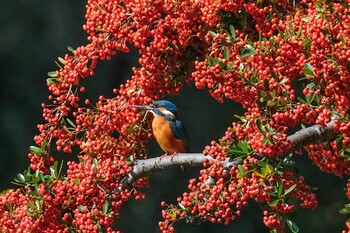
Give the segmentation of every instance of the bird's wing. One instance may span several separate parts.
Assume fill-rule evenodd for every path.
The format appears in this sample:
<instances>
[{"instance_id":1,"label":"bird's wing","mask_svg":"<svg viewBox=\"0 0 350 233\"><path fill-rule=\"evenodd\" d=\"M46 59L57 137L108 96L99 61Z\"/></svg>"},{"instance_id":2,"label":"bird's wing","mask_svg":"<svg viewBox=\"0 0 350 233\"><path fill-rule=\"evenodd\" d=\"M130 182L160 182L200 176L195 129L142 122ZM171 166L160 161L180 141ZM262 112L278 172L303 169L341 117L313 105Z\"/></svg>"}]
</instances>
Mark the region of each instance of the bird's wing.
<instances>
[{"instance_id":1,"label":"bird's wing","mask_svg":"<svg viewBox=\"0 0 350 233\"><path fill-rule=\"evenodd\" d=\"M189 150L189 139L187 133L187 131L183 123L179 120L172 116L166 116L165 119L171 122L172 131L173 131L175 136L177 139L185 141L187 145L186 145L188 152Z\"/></svg>"}]
</instances>

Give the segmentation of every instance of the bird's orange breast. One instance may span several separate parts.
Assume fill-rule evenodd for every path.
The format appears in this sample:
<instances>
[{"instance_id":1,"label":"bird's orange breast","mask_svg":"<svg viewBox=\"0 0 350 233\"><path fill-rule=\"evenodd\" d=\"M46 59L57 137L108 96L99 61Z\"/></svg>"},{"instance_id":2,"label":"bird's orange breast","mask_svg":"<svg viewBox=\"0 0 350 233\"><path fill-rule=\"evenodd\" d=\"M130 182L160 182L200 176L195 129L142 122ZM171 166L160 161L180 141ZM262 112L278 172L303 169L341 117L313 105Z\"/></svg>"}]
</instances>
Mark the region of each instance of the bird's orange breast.
<instances>
[{"instance_id":1,"label":"bird's orange breast","mask_svg":"<svg viewBox=\"0 0 350 233\"><path fill-rule=\"evenodd\" d=\"M164 116L158 116L158 115L153 119L152 126L153 133L158 143L163 151L168 154L179 153L187 152L186 149L184 142L176 138L173 132L171 127L171 123L169 121L165 120Z\"/></svg>"}]
</instances>

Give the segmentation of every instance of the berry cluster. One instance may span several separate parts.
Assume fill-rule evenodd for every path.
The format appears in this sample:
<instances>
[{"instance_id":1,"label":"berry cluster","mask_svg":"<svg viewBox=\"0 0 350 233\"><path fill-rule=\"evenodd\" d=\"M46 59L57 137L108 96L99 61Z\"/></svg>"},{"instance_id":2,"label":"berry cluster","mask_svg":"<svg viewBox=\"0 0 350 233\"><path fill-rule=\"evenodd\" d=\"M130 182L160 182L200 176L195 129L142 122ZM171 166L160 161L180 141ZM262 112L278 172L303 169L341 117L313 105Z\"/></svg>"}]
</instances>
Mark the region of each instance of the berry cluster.
<instances>
[{"instance_id":1,"label":"berry cluster","mask_svg":"<svg viewBox=\"0 0 350 233\"><path fill-rule=\"evenodd\" d=\"M321 170L343 177L350 175L349 164L350 123L348 112L350 105L349 51L350 41L350 9L346 1L288 1L284 0L270 1L190 0L176 1L154 0L88 0L86 7L86 22L83 27L88 34L88 44L75 49L69 48L71 53L57 60L58 70L49 73L48 88L51 93L48 98L49 103L42 103L44 123L38 125L39 134L34 138L36 145L31 147L29 155L31 169L17 176L15 182L26 187L22 193L20 189L7 191L0 195L0 225L3 232L118 232L112 229L113 220L118 217L120 208L133 195L137 200L146 197L136 189L149 186L147 178L143 178L134 183L132 189L123 189L122 179L131 171L133 161L147 158L146 144L152 136L147 115L142 115L132 108L132 104L146 104L167 94L178 94L184 85L193 84L200 89L206 89L219 103L225 100L239 102L246 111L226 132L220 142L213 142L203 151L215 158L215 162L206 160L198 178L190 181L189 190L179 197L177 205L161 204L166 208L162 213L164 220L159 225L162 232L174 232L174 222L179 219L186 219L193 222L207 221L228 224L240 215L243 207L251 200L261 203L264 208L262 222L276 232L284 232L287 225L293 227L291 216L296 207L315 208L317 204L316 196L303 177L296 174L290 167L293 154L285 155L293 150L287 134L301 124L311 125L315 124L326 125L336 115L334 130L338 136L329 139L329 144L312 144L306 148L308 155ZM138 48L140 68L133 68L133 77L118 88L113 89L114 98L99 97L98 102L92 107L89 99L81 99L80 94L86 91L83 79L93 75L99 61L108 60L118 52L128 52L130 46ZM77 150L79 155L67 163L67 172L63 177L58 166L58 152L75 154ZM228 157L241 163L237 166L226 168L221 165ZM209 186L208 179L214 180Z\"/></svg>"}]
</instances>

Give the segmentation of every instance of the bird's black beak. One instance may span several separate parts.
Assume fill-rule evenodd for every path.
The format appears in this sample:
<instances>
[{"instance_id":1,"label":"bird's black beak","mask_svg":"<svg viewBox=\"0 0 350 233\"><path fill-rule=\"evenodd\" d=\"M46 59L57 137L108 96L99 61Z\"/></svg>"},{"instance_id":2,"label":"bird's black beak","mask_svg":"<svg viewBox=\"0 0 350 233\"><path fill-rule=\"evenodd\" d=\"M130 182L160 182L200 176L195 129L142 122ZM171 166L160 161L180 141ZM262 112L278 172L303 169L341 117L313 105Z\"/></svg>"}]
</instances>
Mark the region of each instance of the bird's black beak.
<instances>
[{"instance_id":1,"label":"bird's black beak","mask_svg":"<svg viewBox=\"0 0 350 233\"><path fill-rule=\"evenodd\" d=\"M155 108L149 105L130 105L134 108L135 108L143 110L152 110Z\"/></svg>"}]
</instances>

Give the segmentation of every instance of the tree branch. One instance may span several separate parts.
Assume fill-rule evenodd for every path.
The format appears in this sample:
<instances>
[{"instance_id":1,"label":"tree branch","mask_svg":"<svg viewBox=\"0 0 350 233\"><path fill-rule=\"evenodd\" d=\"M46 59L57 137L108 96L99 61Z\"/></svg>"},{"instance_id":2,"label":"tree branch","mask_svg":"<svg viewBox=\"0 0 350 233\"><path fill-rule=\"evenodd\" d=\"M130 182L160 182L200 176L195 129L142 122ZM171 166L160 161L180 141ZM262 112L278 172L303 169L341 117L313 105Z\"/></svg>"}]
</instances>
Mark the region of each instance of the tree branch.
<instances>
[{"instance_id":1,"label":"tree branch","mask_svg":"<svg viewBox=\"0 0 350 233\"><path fill-rule=\"evenodd\" d=\"M331 117L331 121L327 123L325 127L324 127L320 125L314 125L300 130L289 136L288 137L288 141L289 139L292 144L292 151L297 150L302 148L308 145L318 143L329 141L330 141L336 136L336 132L334 131L333 126L335 125L335 121L339 117L335 115Z\"/></svg>"},{"instance_id":2,"label":"tree branch","mask_svg":"<svg viewBox=\"0 0 350 233\"><path fill-rule=\"evenodd\" d=\"M147 176L152 173L174 167L183 166L202 166L205 160L211 161L215 161L214 157L200 153L179 153L174 156L159 157L135 161L132 171L122 179L122 186L117 189L112 193L131 188L131 185L140 178ZM320 125L314 125L300 130L289 136L288 137L292 145L292 151L300 149L308 145L332 140L336 136L336 132L332 129L337 118L335 115L328 124L324 127ZM231 158L227 158L226 160L221 162L223 167L227 170L238 165L243 161L239 160L234 160ZM211 178L206 183L206 185L212 185L215 183L215 179Z\"/></svg>"}]
</instances>

